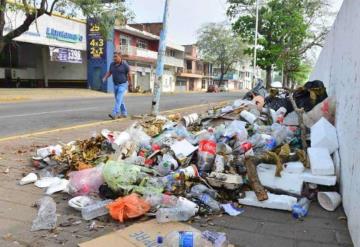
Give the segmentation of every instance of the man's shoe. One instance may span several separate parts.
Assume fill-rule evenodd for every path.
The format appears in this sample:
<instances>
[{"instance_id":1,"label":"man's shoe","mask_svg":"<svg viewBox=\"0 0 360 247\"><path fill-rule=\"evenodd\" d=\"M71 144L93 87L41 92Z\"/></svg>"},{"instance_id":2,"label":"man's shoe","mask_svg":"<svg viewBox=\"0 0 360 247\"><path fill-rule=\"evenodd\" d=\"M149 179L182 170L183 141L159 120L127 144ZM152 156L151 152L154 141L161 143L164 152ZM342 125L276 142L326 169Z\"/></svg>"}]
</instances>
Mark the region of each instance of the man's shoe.
<instances>
[{"instance_id":1,"label":"man's shoe","mask_svg":"<svg viewBox=\"0 0 360 247\"><path fill-rule=\"evenodd\" d=\"M111 118L113 120L117 119L115 118L117 117L111 114L108 115L110 119Z\"/></svg>"},{"instance_id":2,"label":"man's shoe","mask_svg":"<svg viewBox=\"0 0 360 247\"><path fill-rule=\"evenodd\" d=\"M119 119L126 118L127 118L127 115L122 115L124 114L118 116Z\"/></svg>"}]
</instances>

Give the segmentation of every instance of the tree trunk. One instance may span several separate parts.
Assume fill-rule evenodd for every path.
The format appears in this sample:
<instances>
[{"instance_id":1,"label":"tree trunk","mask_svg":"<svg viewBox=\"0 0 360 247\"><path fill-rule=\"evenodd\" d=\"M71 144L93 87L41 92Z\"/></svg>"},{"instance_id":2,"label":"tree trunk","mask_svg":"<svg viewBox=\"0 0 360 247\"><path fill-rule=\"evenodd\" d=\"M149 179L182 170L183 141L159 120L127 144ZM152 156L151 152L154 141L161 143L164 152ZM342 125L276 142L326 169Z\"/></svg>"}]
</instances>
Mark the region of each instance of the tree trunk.
<instances>
[{"instance_id":1,"label":"tree trunk","mask_svg":"<svg viewBox=\"0 0 360 247\"><path fill-rule=\"evenodd\" d=\"M272 80L272 70L271 66L270 66L266 68L266 87L268 90L271 86Z\"/></svg>"},{"instance_id":2,"label":"tree trunk","mask_svg":"<svg viewBox=\"0 0 360 247\"><path fill-rule=\"evenodd\" d=\"M0 40L0 54L2 54L4 47L5 49L6 44L3 40Z\"/></svg>"},{"instance_id":3,"label":"tree trunk","mask_svg":"<svg viewBox=\"0 0 360 247\"><path fill-rule=\"evenodd\" d=\"M220 76L219 85L217 86L221 86L223 82L224 76L224 75L222 72Z\"/></svg>"}]
</instances>

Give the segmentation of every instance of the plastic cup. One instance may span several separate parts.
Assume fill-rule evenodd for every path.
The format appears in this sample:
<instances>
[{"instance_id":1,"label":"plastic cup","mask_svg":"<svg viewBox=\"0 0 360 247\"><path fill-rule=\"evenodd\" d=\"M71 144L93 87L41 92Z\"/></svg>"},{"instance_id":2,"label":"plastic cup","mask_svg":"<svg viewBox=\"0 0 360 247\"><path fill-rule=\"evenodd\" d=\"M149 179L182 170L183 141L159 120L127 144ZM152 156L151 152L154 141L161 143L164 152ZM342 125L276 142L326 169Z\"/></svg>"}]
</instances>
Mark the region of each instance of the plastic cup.
<instances>
[{"instance_id":1,"label":"plastic cup","mask_svg":"<svg viewBox=\"0 0 360 247\"><path fill-rule=\"evenodd\" d=\"M325 210L330 211L335 211L336 208L340 205L341 201L341 195L337 192L318 192L317 196L319 203Z\"/></svg>"}]
</instances>

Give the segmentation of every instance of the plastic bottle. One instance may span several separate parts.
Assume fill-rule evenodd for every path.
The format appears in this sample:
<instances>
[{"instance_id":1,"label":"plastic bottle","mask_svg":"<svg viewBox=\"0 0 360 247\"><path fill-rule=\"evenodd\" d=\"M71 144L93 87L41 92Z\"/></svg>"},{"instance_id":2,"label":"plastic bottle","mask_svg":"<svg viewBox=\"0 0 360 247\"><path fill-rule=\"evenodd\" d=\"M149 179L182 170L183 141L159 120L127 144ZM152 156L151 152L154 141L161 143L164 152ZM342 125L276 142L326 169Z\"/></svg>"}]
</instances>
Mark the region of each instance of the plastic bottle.
<instances>
[{"instance_id":1,"label":"plastic bottle","mask_svg":"<svg viewBox=\"0 0 360 247\"><path fill-rule=\"evenodd\" d=\"M248 133L245 127L246 126L246 122L238 121L239 120L235 120L225 129L224 136L227 140L232 139L235 135L237 139L237 140L241 142L245 141L247 139L248 135Z\"/></svg>"},{"instance_id":2,"label":"plastic bottle","mask_svg":"<svg viewBox=\"0 0 360 247\"><path fill-rule=\"evenodd\" d=\"M201 184L199 184L197 185L192 187L191 191L191 195L192 195L198 199L203 203L209 207L212 211L216 212L221 211L219 203L212 197L216 198L215 197L216 192L212 190Z\"/></svg>"},{"instance_id":3,"label":"plastic bottle","mask_svg":"<svg viewBox=\"0 0 360 247\"><path fill-rule=\"evenodd\" d=\"M91 220L101 216L107 215L109 212L106 206L113 201L111 200L107 200L103 201L99 201L86 207L82 209L82 216L84 220Z\"/></svg>"},{"instance_id":4,"label":"plastic bottle","mask_svg":"<svg viewBox=\"0 0 360 247\"><path fill-rule=\"evenodd\" d=\"M296 204L292 206L292 215L295 219L299 219L307 216L309 207L311 202L310 200L305 197L301 199L296 203Z\"/></svg>"},{"instance_id":5,"label":"plastic bottle","mask_svg":"<svg viewBox=\"0 0 360 247\"><path fill-rule=\"evenodd\" d=\"M175 207L177 204L178 198L174 196L170 195L162 194L148 193L150 194L145 194L144 197L147 202L149 202L152 207L160 206L163 207Z\"/></svg>"},{"instance_id":6,"label":"plastic bottle","mask_svg":"<svg viewBox=\"0 0 360 247\"><path fill-rule=\"evenodd\" d=\"M213 245L205 239L202 237L201 233L197 232L183 231L174 231L172 232L171 232L165 237L164 242L164 246L167 247L212 247Z\"/></svg>"},{"instance_id":7,"label":"plastic bottle","mask_svg":"<svg viewBox=\"0 0 360 247\"><path fill-rule=\"evenodd\" d=\"M194 185L191 189L191 194L199 194L204 193L208 194L212 197L215 198L216 196L216 191L213 190L202 184L196 184L198 185Z\"/></svg>"},{"instance_id":8,"label":"plastic bottle","mask_svg":"<svg viewBox=\"0 0 360 247\"><path fill-rule=\"evenodd\" d=\"M198 166L200 173L206 172L210 172L214 163L215 158L216 154L216 140L214 135L212 131L209 131L200 137L198 153Z\"/></svg>"},{"instance_id":9,"label":"plastic bottle","mask_svg":"<svg viewBox=\"0 0 360 247\"><path fill-rule=\"evenodd\" d=\"M172 208L161 208L157 210L156 214L156 218L159 223L163 223L177 221L188 221L191 217L195 215L195 213L193 210L189 210L179 207L174 207Z\"/></svg>"}]
</instances>

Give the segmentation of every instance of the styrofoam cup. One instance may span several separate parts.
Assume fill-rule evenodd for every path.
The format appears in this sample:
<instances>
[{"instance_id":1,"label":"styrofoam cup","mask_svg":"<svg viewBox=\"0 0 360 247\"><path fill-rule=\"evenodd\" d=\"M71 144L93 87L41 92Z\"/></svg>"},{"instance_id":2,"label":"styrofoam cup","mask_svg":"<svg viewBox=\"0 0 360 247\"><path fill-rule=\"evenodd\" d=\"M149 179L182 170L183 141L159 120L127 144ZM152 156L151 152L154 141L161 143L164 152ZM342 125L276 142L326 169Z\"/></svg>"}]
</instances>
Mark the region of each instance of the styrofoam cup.
<instances>
[{"instance_id":1,"label":"styrofoam cup","mask_svg":"<svg viewBox=\"0 0 360 247\"><path fill-rule=\"evenodd\" d=\"M336 208L340 205L341 201L341 195L337 192L318 192L317 196L319 203L325 210L330 211L335 211Z\"/></svg>"}]
</instances>

